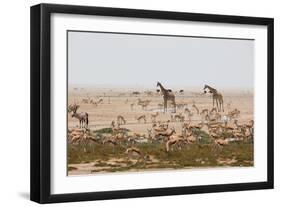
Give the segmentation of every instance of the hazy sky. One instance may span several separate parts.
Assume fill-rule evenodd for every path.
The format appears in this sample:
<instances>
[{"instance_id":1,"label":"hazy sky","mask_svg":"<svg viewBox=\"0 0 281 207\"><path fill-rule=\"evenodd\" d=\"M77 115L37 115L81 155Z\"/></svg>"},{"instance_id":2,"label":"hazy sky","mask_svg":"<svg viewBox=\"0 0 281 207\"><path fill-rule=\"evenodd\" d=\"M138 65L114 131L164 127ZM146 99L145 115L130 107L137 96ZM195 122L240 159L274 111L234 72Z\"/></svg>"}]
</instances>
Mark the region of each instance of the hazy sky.
<instances>
[{"instance_id":1,"label":"hazy sky","mask_svg":"<svg viewBox=\"0 0 281 207\"><path fill-rule=\"evenodd\" d=\"M158 80L168 87L177 86L187 87L190 86L201 87L205 84L209 84L219 88L231 87L249 89L253 88L254 74L254 40L239 40L223 39L182 37L139 35L121 34L80 32L68 32L68 72L70 85L77 84L95 85L98 84L106 85L155 87Z\"/></svg>"}]
</instances>

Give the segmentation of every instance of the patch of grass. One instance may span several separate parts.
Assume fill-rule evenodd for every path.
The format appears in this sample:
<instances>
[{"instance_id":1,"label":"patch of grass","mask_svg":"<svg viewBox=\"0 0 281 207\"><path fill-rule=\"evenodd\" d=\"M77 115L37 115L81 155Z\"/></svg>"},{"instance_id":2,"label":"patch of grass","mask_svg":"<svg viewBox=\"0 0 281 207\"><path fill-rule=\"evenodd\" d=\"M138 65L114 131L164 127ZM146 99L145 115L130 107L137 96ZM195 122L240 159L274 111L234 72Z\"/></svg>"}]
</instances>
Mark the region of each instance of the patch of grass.
<instances>
[{"instance_id":1,"label":"patch of grass","mask_svg":"<svg viewBox=\"0 0 281 207\"><path fill-rule=\"evenodd\" d=\"M210 138L209 134L208 134L204 131L202 130L196 129L193 131L196 136L200 138L199 141L200 144L208 144L212 142Z\"/></svg>"},{"instance_id":2,"label":"patch of grass","mask_svg":"<svg viewBox=\"0 0 281 207\"><path fill-rule=\"evenodd\" d=\"M95 130L92 132L100 134L105 133L109 133L109 134L113 133L113 132L112 128L101 128L103 129Z\"/></svg>"},{"instance_id":3,"label":"patch of grass","mask_svg":"<svg viewBox=\"0 0 281 207\"><path fill-rule=\"evenodd\" d=\"M127 160L127 155L125 154L126 146L122 145L113 146L94 143L90 145L68 145L68 163L80 163L91 162L99 160L100 162L96 164L96 166L105 167L112 167L109 169L103 169L103 171L115 172L120 171L126 171L132 169L148 169L150 164L154 168L173 168L177 169L189 167L206 167L229 166L253 166L254 155L253 154L253 142L235 142L223 147L219 150L214 150L209 138L203 133L199 131L198 133L201 133L201 141L198 143L185 145L181 150L174 148L169 152L166 152L164 143L141 143L134 145L145 155L149 155L159 161L157 161L150 163L140 160L136 163ZM113 158L122 158L128 161L122 161L127 166L110 165L107 161ZM229 164L226 162L218 162L218 160L232 160L232 159L237 161Z\"/></svg>"},{"instance_id":4,"label":"patch of grass","mask_svg":"<svg viewBox=\"0 0 281 207\"><path fill-rule=\"evenodd\" d=\"M230 132L222 132L221 135L223 139L233 137L233 134Z\"/></svg>"},{"instance_id":5,"label":"patch of grass","mask_svg":"<svg viewBox=\"0 0 281 207\"><path fill-rule=\"evenodd\" d=\"M112 134L113 132L112 128L103 128L101 129L92 131L95 133L100 134L105 134L103 133L108 134ZM120 128L120 131L123 133L129 132L130 130L126 128Z\"/></svg>"},{"instance_id":6,"label":"patch of grass","mask_svg":"<svg viewBox=\"0 0 281 207\"><path fill-rule=\"evenodd\" d=\"M75 167L69 166L68 169L68 171L77 170L77 168Z\"/></svg>"}]
</instances>

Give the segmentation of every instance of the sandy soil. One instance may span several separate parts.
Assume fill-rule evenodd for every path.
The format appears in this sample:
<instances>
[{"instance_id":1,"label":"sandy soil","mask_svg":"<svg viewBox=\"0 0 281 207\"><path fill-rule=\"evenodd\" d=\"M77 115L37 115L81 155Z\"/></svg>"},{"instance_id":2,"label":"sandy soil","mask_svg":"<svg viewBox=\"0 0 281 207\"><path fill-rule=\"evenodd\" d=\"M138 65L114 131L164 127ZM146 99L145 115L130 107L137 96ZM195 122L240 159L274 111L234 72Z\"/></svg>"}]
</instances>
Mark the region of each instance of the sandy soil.
<instances>
[{"instance_id":1,"label":"sandy soil","mask_svg":"<svg viewBox=\"0 0 281 207\"><path fill-rule=\"evenodd\" d=\"M138 96L132 96L132 90L120 89L97 89L89 88L87 89L82 89L70 90L68 103L70 104L76 102L80 105L78 112L87 112L89 115L89 126L91 130L95 130L107 127L110 127L111 122L116 119L118 115L122 115L126 119L127 123L123 127L127 128L137 133L147 133L147 129L151 128L151 119L150 115L158 111L160 114L157 118L157 120L164 121L171 119L171 112L164 114L162 109L159 108L158 104L163 102L163 98L155 92L152 97L144 94L145 89L141 90L137 90L142 93ZM242 91L223 91L225 112L222 112L221 115L225 115L230 111L236 108L242 112L239 118L239 123L244 123L252 119L253 119L253 93ZM176 93L176 103L186 103L188 108L192 111L192 105L194 102L200 111L205 108L210 109L212 108L212 98L210 95L198 95L203 91L199 89L196 91L187 91L181 95ZM95 101L103 98L103 103L96 106L92 104L83 104L81 100L89 97ZM136 104L139 98L142 100L151 100L151 101L146 110L142 110L141 106ZM71 128L78 126L78 120L71 117L71 114L68 114L68 127ZM147 119L147 124L143 123L139 124L135 117L142 115L146 115ZM201 122L201 116L196 114L194 110L194 116L190 119L195 123ZM180 130L180 123L173 123L170 125L175 127L177 131ZM132 111L131 108L131 103L135 104ZM177 113L183 112L183 110L177 110ZM150 91L156 91L151 89Z\"/></svg>"},{"instance_id":2,"label":"sandy soil","mask_svg":"<svg viewBox=\"0 0 281 207\"><path fill-rule=\"evenodd\" d=\"M133 133L138 133L147 135L147 130L152 128L151 114L159 111L159 116L155 119L158 121L163 121L171 120L172 110L171 105L168 113L163 113L163 109L157 105L164 102L161 95L157 93L155 89L148 89L154 93L151 95L147 95L143 92L148 90L146 89L130 89L118 88L73 88L70 85L68 104L78 103L80 107L77 112L87 112L89 115L89 126L90 130L96 130L109 127L112 121L116 121L117 116L121 115L125 118L127 123L121 126L128 129ZM253 113L254 109L253 104L253 93L246 91L222 90L225 111L220 113L222 116L235 109L236 108L241 111L241 113L238 119L240 124L247 123L254 118ZM193 90L187 90L182 94L176 93L176 103L184 103L193 112L193 116L191 117L192 123L198 123L202 121L201 116L192 109L192 104L196 105L200 111L206 108L210 110L213 107L211 95L202 93L202 89L198 88ZM127 160L109 160L106 162L98 160L89 163L73 164L69 164L69 175L77 175L90 174L94 172L103 172L107 169L118 167L126 167ZM68 114L68 128L70 129L78 126L78 120L71 117L71 114ZM137 105L138 99L151 101L146 110L143 110L141 106ZM89 103L88 104L82 103L82 99L92 99L93 101L97 101L103 98L103 102L95 106ZM181 134L181 122L171 122L169 126L171 127L175 127L177 133ZM139 123L135 118L142 115L146 115L147 119L147 123ZM235 158L227 160L218 160L218 163L225 164L230 164L236 162ZM160 160L152 160L151 163L147 163L152 169L157 168L157 164ZM140 95L132 95L132 91L139 91ZM184 113L183 109L177 110L177 114ZM130 160L131 163L137 162L137 160ZM131 104L135 104L132 110ZM129 170L127 171L134 171L134 169Z\"/></svg>"}]
</instances>

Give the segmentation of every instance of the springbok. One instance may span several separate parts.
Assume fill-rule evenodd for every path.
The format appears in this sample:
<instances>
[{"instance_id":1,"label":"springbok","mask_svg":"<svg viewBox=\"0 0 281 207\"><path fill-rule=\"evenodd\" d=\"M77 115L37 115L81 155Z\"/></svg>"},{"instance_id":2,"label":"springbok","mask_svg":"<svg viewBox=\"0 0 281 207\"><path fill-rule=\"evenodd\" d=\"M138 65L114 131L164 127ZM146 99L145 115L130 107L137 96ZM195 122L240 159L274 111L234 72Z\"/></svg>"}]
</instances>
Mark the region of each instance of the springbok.
<instances>
[{"instance_id":1,"label":"springbok","mask_svg":"<svg viewBox=\"0 0 281 207\"><path fill-rule=\"evenodd\" d=\"M152 114L151 115L151 120L154 124L156 121L156 119L159 114L157 111L156 113Z\"/></svg>"},{"instance_id":2,"label":"springbok","mask_svg":"<svg viewBox=\"0 0 281 207\"><path fill-rule=\"evenodd\" d=\"M103 104L103 99L102 98L98 100L97 103L98 104Z\"/></svg>"},{"instance_id":3,"label":"springbok","mask_svg":"<svg viewBox=\"0 0 281 207\"><path fill-rule=\"evenodd\" d=\"M119 125L126 124L126 121L124 117L120 115L118 115L117 118L117 122Z\"/></svg>"},{"instance_id":4,"label":"springbok","mask_svg":"<svg viewBox=\"0 0 281 207\"><path fill-rule=\"evenodd\" d=\"M184 143L186 143L186 141L183 137L179 136L175 137L174 137L170 139L166 142L166 152L169 152L170 151L170 147L174 145L178 147L179 148L181 148Z\"/></svg>"},{"instance_id":5,"label":"springbok","mask_svg":"<svg viewBox=\"0 0 281 207\"><path fill-rule=\"evenodd\" d=\"M131 103L130 106L131 110L134 110L134 107L135 103Z\"/></svg>"},{"instance_id":6,"label":"springbok","mask_svg":"<svg viewBox=\"0 0 281 207\"><path fill-rule=\"evenodd\" d=\"M146 116L144 115L142 115L138 117L135 117L139 124L140 123L142 119L144 122L145 124L146 122Z\"/></svg>"},{"instance_id":7,"label":"springbok","mask_svg":"<svg viewBox=\"0 0 281 207\"><path fill-rule=\"evenodd\" d=\"M193 107L191 108L195 110L197 114L199 114L199 110L197 106L194 104L191 106Z\"/></svg>"},{"instance_id":8,"label":"springbok","mask_svg":"<svg viewBox=\"0 0 281 207\"><path fill-rule=\"evenodd\" d=\"M143 110L147 110L147 107L151 101L152 100L144 100L138 99L138 100L137 104L141 106Z\"/></svg>"},{"instance_id":9,"label":"springbok","mask_svg":"<svg viewBox=\"0 0 281 207\"><path fill-rule=\"evenodd\" d=\"M240 115L240 111L236 108L232 111L231 111L227 114L230 119L235 118L236 118Z\"/></svg>"}]
</instances>

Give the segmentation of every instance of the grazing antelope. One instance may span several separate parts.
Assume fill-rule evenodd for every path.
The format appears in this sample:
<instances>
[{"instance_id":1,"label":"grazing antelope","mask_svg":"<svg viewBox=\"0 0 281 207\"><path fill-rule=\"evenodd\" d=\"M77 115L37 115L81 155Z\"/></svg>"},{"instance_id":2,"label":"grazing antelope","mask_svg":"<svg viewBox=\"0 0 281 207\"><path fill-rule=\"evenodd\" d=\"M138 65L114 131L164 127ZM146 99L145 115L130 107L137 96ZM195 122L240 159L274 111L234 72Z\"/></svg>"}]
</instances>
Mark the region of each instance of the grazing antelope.
<instances>
[{"instance_id":1,"label":"grazing antelope","mask_svg":"<svg viewBox=\"0 0 281 207\"><path fill-rule=\"evenodd\" d=\"M165 136L169 137L173 135L174 133L175 135L175 129L176 128L172 127L168 130L159 131L155 134L158 136Z\"/></svg>"},{"instance_id":2,"label":"grazing antelope","mask_svg":"<svg viewBox=\"0 0 281 207\"><path fill-rule=\"evenodd\" d=\"M103 145L108 144L114 146L118 145L117 144L117 140L114 138L107 138L103 140L102 143Z\"/></svg>"},{"instance_id":3,"label":"grazing antelope","mask_svg":"<svg viewBox=\"0 0 281 207\"><path fill-rule=\"evenodd\" d=\"M227 139L216 139L215 138L214 143L213 149L219 149L217 148L221 149L223 146L227 146L229 144L229 140Z\"/></svg>"},{"instance_id":4,"label":"grazing antelope","mask_svg":"<svg viewBox=\"0 0 281 207\"><path fill-rule=\"evenodd\" d=\"M237 129L237 135L236 137L244 138L247 137L252 137L253 134L251 129L253 129L252 126L251 122L250 124L238 124L238 121L236 120L234 120L234 123ZM247 130L248 128L248 132L247 134ZM238 136L241 135L243 136Z\"/></svg>"},{"instance_id":5,"label":"grazing antelope","mask_svg":"<svg viewBox=\"0 0 281 207\"><path fill-rule=\"evenodd\" d=\"M125 154L127 154L129 158L136 158L137 160L138 163L140 161L138 160L143 160L145 162L150 159L149 156L150 155L144 155L138 148L134 147L129 147L131 148L127 148L125 152Z\"/></svg>"},{"instance_id":6,"label":"grazing antelope","mask_svg":"<svg viewBox=\"0 0 281 207\"><path fill-rule=\"evenodd\" d=\"M116 133L111 137L115 140L116 140L117 143L121 143L124 139L125 140L126 137L125 137L124 133L120 132Z\"/></svg>"},{"instance_id":7,"label":"grazing antelope","mask_svg":"<svg viewBox=\"0 0 281 207\"><path fill-rule=\"evenodd\" d=\"M194 104L193 103L192 108L197 112L195 113L199 114L199 110L197 106Z\"/></svg>"},{"instance_id":8,"label":"grazing antelope","mask_svg":"<svg viewBox=\"0 0 281 207\"><path fill-rule=\"evenodd\" d=\"M73 143L77 141L78 140L82 139L85 132L85 129L77 128L73 128L75 129L68 130L68 138L71 143Z\"/></svg>"},{"instance_id":9,"label":"grazing antelope","mask_svg":"<svg viewBox=\"0 0 281 207\"><path fill-rule=\"evenodd\" d=\"M166 152L169 152L171 147L172 146L174 146L172 145L179 147L177 148L181 148L181 146L187 141L182 137L174 137L170 139L166 142L165 146L166 144Z\"/></svg>"},{"instance_id":10,"label":"grazing antelope","mask_svg":"<svg viewBox=\"0 0 281 207\"><path fill-rule=\"evenodd\" d=\"M168 130L160 132L155 132L155 139L159 140L160 138L163 142L163 140L169 140L171 136L175 134L176 132L174 128L173 127Z\"/></svg>"},{"instance_id":11,"label":"grazing antelope","mask_svg":"<svg viewBox=\"0 0 281 207\"><path fill-rule=\"evenodd\" d=\"M166 152L169 152L170 151L170 147L174 145L176 145L180 142L184 140L183 138L179 138L175 139L171 139L167 141L165 145L166 147Z\"/></svg>"},{"instance_id":12,"label":"grazing antelope","mask_svg":"<svg viewBox=\"0 0 281 207\"><path fill-rule=\"evenodd\" d=\"M138 99L138 103L137 104L141 106L143 110L147 110L147 107L151 101L152 100L144 100L144 101L140 99Z\"/></svg>"},{"instance_id":13,"label":"grazing antelope","mask_svg":"<svg viewBox=\"0 0 281 207\"><path fill-rule=\"evenodd\" d=\"M82 98L82 103L87 104L89 103L89 99L88 98L84 98L83 100Z\"/></svg>"},{"instance_id":14,"label":"grazing antelope","mask_svg":"<svg viewBox=\"0 0 281 207\"><path fill-rule=\"evenodd\" d=\"M178 113L180 114L173 115L175 116L171 115L171 120L172 118L175 122L176 121L184 122L185 117L181 114L183 113Z\"/></svg>"},{"instance_id":15,"label":"grazing antelope","mask_svg":"<svg viewBox=\"0 0 281 207\"><path fill-rule=\"evenodd\" d=\"M98 106L98 103L96 102L92 99L90 100L90 104L91 104L96 107Z\"/></svg>"},{"instance_id":16,"label":"grazing antelope","mask_svg":"<svg viewBox=\"0 0 281 207\"><path fill-rule=\"evenodd\" d=\"M235 124L236 128L240 130L241 132L244 127L245 129L245 125L241 124L238 124L238 120L236 118L233 123Z\"/></svg>"},{"instance_id":17,"label":"grazing antelope","mask_svg":"<svg viewBox=\"0 0 281 207\"><path fill-rule=\"evenodd\" d=\"M73 117L78 119L79 121L79 126L80 128L85 127L83 128L88 128L89 119L88 118L88 113L86 112L82 112L78 113L74 112L72 114L72 119Z\"/></svg>"},{"instance_id":18,"label":"grazing antelope","mask_svg":"<svg viewBox=\"0 0 281 207\"><path fill-rule=\"evenodd\" d=\"M125 152L125 154L126 154L131 157L132 156L136 156L140 158L140 157L142 154L140 150L139 149L134 147L129 147L131 148L127 148Z\"/></svg>"},{"instance_id":19,"label":"grazing antelope","mask_svg":"<svg viewBox=\"0 0 281 207\"><path fill-rule=\"evenodd\" d=\"M169 126L170 120L168 120L168 121L163 123L159 123L159 127L163 129L163 130L167 130Z\"/></svg>"},{"instance_id":20,"label":"grazing antelope","mask_svg":"<svg viewBox=\"0 0 281 207\"><path fill-rule=\"evenodd\" d=\"M187 105L184 103L179 103L177 104L176 105L176 106L178 110L182 109Z\"/></svg>"},{"instance_id":21,"label":"grazing antelope","mask_svg":"<svg viewBox=\"0 0 281 207\"><path fill-rule=\"evenodd\" d=\"M90 130L88 129L76 129L78 128L70 130L69 129L68 135L71 143L76 143L74 142L81 141L79 142L89 140L96 142L97 144L99 141L98 139L91 136L90 135Z\"/></svg>"},{"instance_id":22,"label":"grazing antelope","mask_svg":"<svg viewBox=\"0 0 281 207\"><path fill-rule=\"evenodd\" d=\"M126 124L126 121L124 117L120 115L117 116L117 121L118 125L121 125Z\"/></svg>"},{"instance_id":23,"label":"grazing antelope","mask_svg":"<svg viewBox=\"0 0 281 207\"><path fill-rule=\"evenodd\" d=\"M139 124L141 121L142 120L143 120L145 124L147 120L146 121L146 116L144 115L142 115L138 117L135 117Z\"/></svg>"},{"instance_id":24,"label":"grazing antelope","mask_svg":"<svg viewBox=\"0 0 281 207\"><path fill-rule=\"evenodd\" d=\"M154 136L152 130L154 129L147 129L147 131L148 137L147 135L148 139L152 139L156 136Z\"/></svg>"},{"instance_id":25,"label":"grazing antelope","mask_svg":"<svg viewBox=\"0 0 281 207\"><path fill-rule=\"evenodd\" d=\"M195 135L194 134L194 130L193 125L190 125L190 122L185 122L184 124L183 122L182 129L182 137L184 137L185 138L187 143L191 143L190 144L195 142L197 139Z\"/></svg>"},{"instance_id":26,"label":"grazing antelope","mask_svg":"<svg viewBox=\"0 0 281 207\"><path fill-rule=\"evenodd\" d=\"M113 120L110 125L111 128L114 128L115 126L115 121Z\"/></svg>"},{"instance_id":27,"label":"grazing antelope","mask_svg":"<svg viewBox=\"0 0 281 207\"><path fill-rule=\"evenodd\" d=\"M190 144L191 144L197 141L197 139L193 134L193 132L191 135L186 138L187 143Z\"/></svg>"},{"instance_id":28,"label":"grazing antelope","mask_svg":"<svg viewBox=\"0 0 281 207\"><path fill-rule=\"evenodd\" d=\"M200 115L205 114L203 115L209 114L209 110L207 109L203 109L200 113Z\"/></svg>"},{"instance_id":29,"label":"grazing antelope","mask_svg":"<svg viewBox=\"0 0 281 207\"><path fill-rule=\"evenodd\" d=\"M191 122L186 122L182 123L181 127L182 125L182 129L186 129L185 130L189 129L189 125L190 127Z\"/></svg>"},{"instance_id":30,"label":"grazing antelope","mask_svg":"<svg viewBox=\"0 0 281 207\"><path fill-rule=\"evenodd\" d=\"M122 128L120 128L120 124L118 122L115 126L115 121L112 121L111 123L111 127L114 135L115 135L122 132Z\"/></svg>"},{"instance_id":31,"label":"grazing antelope","mask_svg":"<svg viewBox=\"0 0 281 207\"><path fill-rule=\"evenodd\" d=\"M135 103L131 103L130 106L131 110L134 110L134 107Z\"/></svg>"},{"instance_id":32,"label":"grazing antelope","mask_svg":"<svg viewBox=\"0 0 281 207\"><path fill-rule=\"evenodd\" d=\"M219 133L217 132L222 131L222 124L218 122L214 121L210 121L207 125L209 133L210 132L214 132Z\"/></svg>"},{"instance_id":33,"label":"grazing antelope","mask_svg":"<svg viewBox=\"0 0 281 207\"><path fill-rule=\"evenodd\" d=\"M240 111L236 108L234 110L229 112L228 115L228 116L230 119L235 118L236 118L240 115Z\"/></svg>"},{"instance_id":34,"label":"grazing antelope","mask_svg":"<svg viewBox=\"0 0 281 207\"><path fill-rule=\"evenodd\" d=\"M215 115L213 114L217 113L217 109L218 108L214 107L210 110L210 115Z\"/></svg>"},{"instance_id":35,"label":"grazing antelope","mask_svg":"<svg viewBox=\"0 0 281 207\"><path fill-rule=\"evenodd\" d=\"M208 109L203 109L200 113L201 118L201 122L204 123L207 121L209 121L209 113Z\"/></svg>"},{"instance_id":36,"label":"grazing antelope","mask_svg":"<svg viewBox=\"0 0 281 207\"><path fill-rule=\"evenodd\" d=\"M158 127L156 123L155 122L152 126L153 131L157 133L160 132L165 132L168 128L169 125L167 124L159 124L159 125Z\"/></svg>"},{"instance_id":37,"label":"grazing antelope","mask_svg":"<svg viewBox=\"0 0 281 207\"><path fill-rule=\"evenodd\" d=\"M252 120L250 120L248 124L244 125L248 128L250 135L250 137L253 137L254 133L254 121Z\"/></svg>"},{"instance_id":38,"label":"grazing antelope","mask_svg":"<svg viewBox=\"0 0 281 207\"><path fill-rule=\"evenodd\" d=\"M191 120L191 116L192 118L193 114L188 108L185 108L184 112L187 117L190 122Z\"/></svg>"},{"instance_id":39,"label":"grazing antelope","mask_svg":"<svg viewBox=\"0 0 281 207\"><path fill-rule=\"evenodd\" d=\"M156 119L159 114L157 111L156 113L152 114L151 115L151 122L154 122L152 123L156 122Z\"/></svg>"},{"instance_id":40,"label":"grazing antelope","mask_svg":"<svg viewBox=\"0 0 281 207\"><path fill-rule=\"evenodd\" d=\"M97 103L98 104L103 104L103 99L102 98L98 100Z\"/></svg>"},{"instance_id":41,"label":"grazing antelope","mask_svg":"<svg viewBox=\"0 0 281 207\"><path fill-rule=\"evenodd\" d=\"M228 122L222 122L225 124L220 127L223 129L223 132L227 132L232 133L234 132L235 128L234 126L230 126L229 127Z\"/></svg>"}]
</instances>

